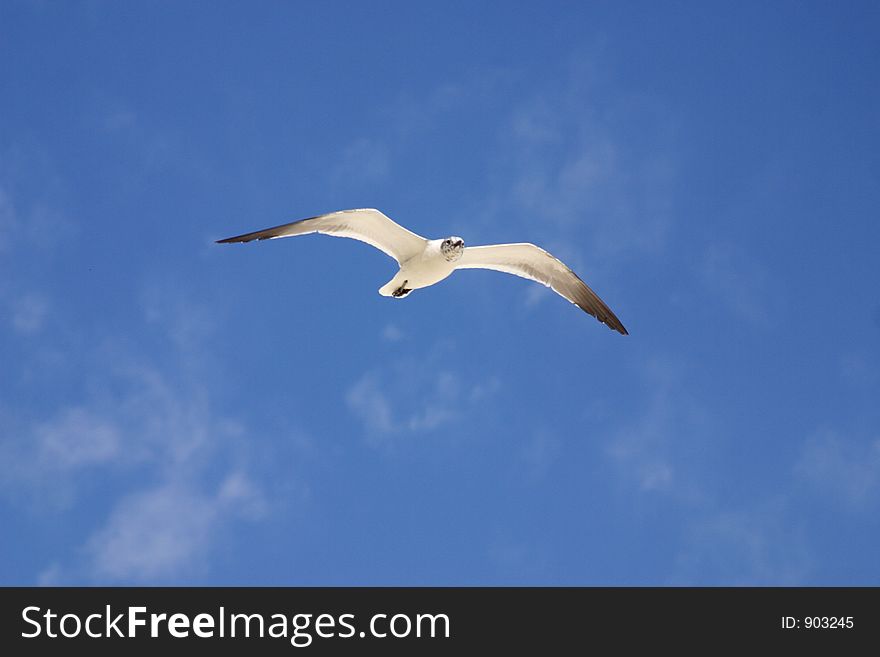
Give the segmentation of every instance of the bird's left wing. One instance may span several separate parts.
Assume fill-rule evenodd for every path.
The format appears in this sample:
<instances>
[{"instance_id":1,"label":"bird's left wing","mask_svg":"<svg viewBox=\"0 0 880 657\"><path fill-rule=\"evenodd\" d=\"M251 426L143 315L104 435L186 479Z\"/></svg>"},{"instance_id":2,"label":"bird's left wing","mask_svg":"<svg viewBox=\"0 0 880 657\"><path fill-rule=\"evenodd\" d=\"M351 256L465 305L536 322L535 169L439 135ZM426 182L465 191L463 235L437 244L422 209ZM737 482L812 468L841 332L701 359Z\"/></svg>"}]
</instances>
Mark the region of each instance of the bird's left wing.
<instances>
[{"instance_id":1,"label":"bird's left wing","mask_svg":"<svg viewBox=\"0 0 880 657\"><path fill-rule=\"evenodd\" d=\"M426 242L424 238L401 226L376 209L353 209L330 213L254 232L219 240L218 243L246 242L309 234L315 232L334 236L352 238L366 243L382 251L396 260L401 264L424 250Z\"/></svg>"},{"instance_id":2,"label":"bird's left wing","mask_svg":"<svg viewBox=\"0 0 880 657\"><path fill-rule=\"evenodd\" d=\"M457 268L478 268L494 270L512 274L542 283L606 325L624 335L629 334L620 321L605 303L566 265L546 251L531 243L518 243L470 247L465 248L461 257L456 264Z\"/></svg>"}]
</instances>

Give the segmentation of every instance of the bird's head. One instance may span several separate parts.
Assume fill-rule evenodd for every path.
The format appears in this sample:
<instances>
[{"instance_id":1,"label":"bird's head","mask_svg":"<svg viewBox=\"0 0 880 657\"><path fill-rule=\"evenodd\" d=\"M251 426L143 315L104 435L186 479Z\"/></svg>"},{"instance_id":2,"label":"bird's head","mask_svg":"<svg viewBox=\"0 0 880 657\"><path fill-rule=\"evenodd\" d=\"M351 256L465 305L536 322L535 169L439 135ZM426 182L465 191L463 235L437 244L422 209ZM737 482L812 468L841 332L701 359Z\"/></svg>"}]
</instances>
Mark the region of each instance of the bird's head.
<instances>
[{"instance_id":1,"label":"bird's head","mask_svg":"<svg viewBox=\"0 0 880 657\"><path fill-rule=\"evenodd\" d=\"M452 236L441 241L440 249L446 260L451 262L459 259L463 252L465 246L462 238L456 236Z\"/></svg>"}]
</instances>

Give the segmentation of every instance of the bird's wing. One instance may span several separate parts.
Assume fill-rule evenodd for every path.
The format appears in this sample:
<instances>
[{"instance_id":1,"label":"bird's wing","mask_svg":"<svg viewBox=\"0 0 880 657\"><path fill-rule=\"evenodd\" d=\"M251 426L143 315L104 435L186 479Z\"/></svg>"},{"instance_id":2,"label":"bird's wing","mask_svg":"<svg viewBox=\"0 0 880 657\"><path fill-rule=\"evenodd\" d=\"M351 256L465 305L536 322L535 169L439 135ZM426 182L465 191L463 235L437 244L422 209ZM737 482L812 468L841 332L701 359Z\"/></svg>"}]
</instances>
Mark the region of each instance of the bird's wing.
<instances>
[{"instance_id":1,"label":"bird's wing","mask_svg":"<svg viewBox=\"0 0 880 657\"><path fill-rule=\"evenodd\" d=\"M566 265L546 251L530 243L519 243L470 247L465 248L461 258L456 262L457 268L479 268L500 271L533 280L545 285L606 325L624 335L628 333L620 321L602 300Z\"/></svg>"},{"instance_id":2,"label":"bird's wing","mask_svg":"<svg viewBox=\"0 0 880 657\"><path fill-rule=\"evenodd\" d=\"M401 226L376 209L353 209L330 213L254 232L219 240L218 243L246 242L309 234L315 232L334 236L352 238L369 244L397 260L400 264L423 251L427 240Z\"/></svg>"}]
</instances>

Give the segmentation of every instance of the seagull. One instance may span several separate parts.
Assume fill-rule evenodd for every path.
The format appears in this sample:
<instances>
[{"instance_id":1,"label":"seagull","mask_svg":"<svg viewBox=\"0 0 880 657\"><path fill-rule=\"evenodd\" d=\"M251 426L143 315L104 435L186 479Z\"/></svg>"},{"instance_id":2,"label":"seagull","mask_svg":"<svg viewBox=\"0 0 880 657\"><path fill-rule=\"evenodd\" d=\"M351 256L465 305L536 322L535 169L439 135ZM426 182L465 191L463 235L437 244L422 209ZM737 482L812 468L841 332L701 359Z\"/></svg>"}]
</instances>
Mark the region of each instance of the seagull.
<instances>
[{"instance_id":1,"label":"seagull","mask_svg":"<svg viewBox=\"0 0 880 657\"><path fill-rule=\"evenodd\" d=\"M217 241L217 243L241 243L316 233L359 240L380 250L397 261L400 271L378 291L382 295L400 299L406 297L414 290L431 286L447 278L457 269L487 269L512 274L541 283L622 335L629 334L621 322L604 302L567 266L542 248L530 243L498 244L466 247L463 239L453 235L444 239L427 239L412 232L395 222L377 209L349 209L325 214Z\"/></svg>"}]
</instances>

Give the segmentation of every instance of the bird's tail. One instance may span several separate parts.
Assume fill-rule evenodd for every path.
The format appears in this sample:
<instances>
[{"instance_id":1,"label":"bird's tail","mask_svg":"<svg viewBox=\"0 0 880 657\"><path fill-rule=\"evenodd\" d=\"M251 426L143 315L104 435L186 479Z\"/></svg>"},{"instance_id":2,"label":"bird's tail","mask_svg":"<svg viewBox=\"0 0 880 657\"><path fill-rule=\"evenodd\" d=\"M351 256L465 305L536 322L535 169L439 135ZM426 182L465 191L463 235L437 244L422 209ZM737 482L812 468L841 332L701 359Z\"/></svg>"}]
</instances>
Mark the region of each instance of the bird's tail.
<instances>
[{"instance_id":1,"label":"bird's tail","mask_svg":"<svg viewBox=\"0 0 880 657\"><path fill-rule=\"evenodd\" d=\"M390 281L381 287L380 287L378 291L380 295L388 297L392 296L393 292L400 286L392 279L392 281Z\"/></svg>"},{"instance_id":2,"label":"bird's tail","mask_svg":"<svg viewBox=\"0 0 880 657\"><path fill-rule=\"evenodd\" d=\"M378 290L380 295L388 297L403 298L412 292L412 289L406 289L406 280L400 281L397 275L393 279L384 285Z\"/></svg>"}]
</instances>

